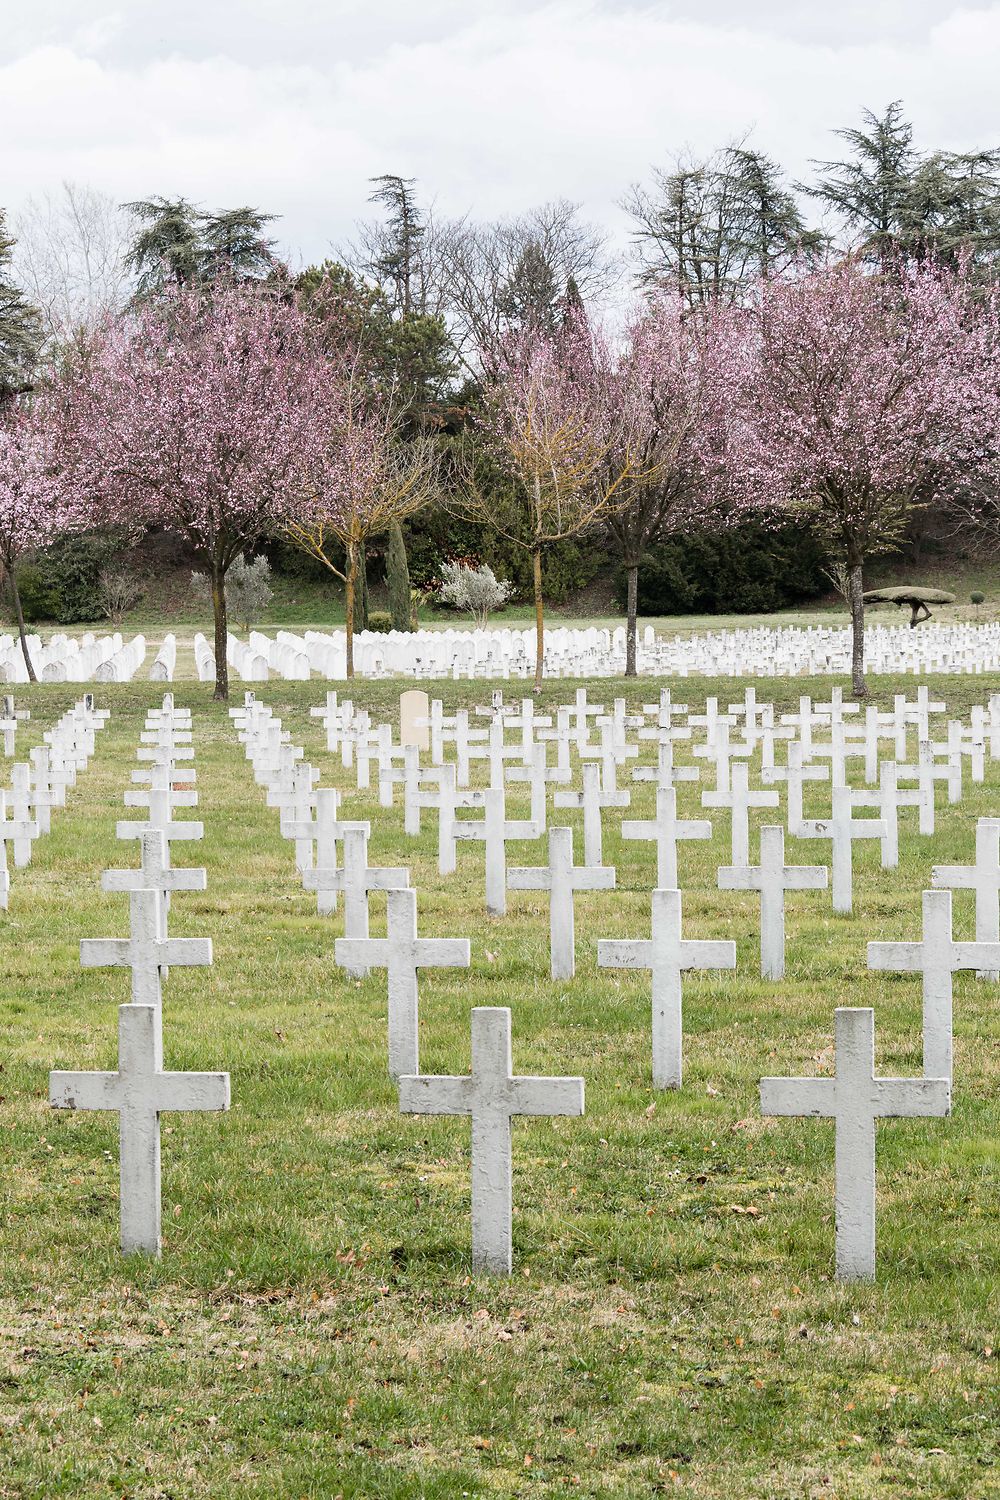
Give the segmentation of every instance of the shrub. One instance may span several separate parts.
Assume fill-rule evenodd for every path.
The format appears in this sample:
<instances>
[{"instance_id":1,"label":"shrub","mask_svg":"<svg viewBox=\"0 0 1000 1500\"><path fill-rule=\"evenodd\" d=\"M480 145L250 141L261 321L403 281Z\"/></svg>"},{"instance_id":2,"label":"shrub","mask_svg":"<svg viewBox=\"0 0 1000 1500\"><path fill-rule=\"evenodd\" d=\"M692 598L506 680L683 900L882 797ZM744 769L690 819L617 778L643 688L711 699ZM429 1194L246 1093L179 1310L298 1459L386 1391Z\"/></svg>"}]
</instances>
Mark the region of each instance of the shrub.
<instances>
[{"instance_id":1,"label":"shrub","mask_svg":"<svg viewBox=\"0 0 1000 1500\"><path fill-rule=\"evenodd\" d=\"M234 560L227 573L225 587L227 613L244 632L258 622L267 609L274 594L270 586L271 568L267 558L262 555L248 563L242 554ZM200 602L211 605L211 582L207 575L192 571L191 576L191 591Z\"/></svg>"},{"instance_id":2,"label":"shrub","mask_svg":"<svg viewBox=\"0 0 1000 1500\"><path fill-rule=\"evenodd\" d=\"M670 538L646 552L640 562L638 582L638 608L642 615L701 613L766 613L825 592L829 583L822 544L799 525L771 526L755 520L717 532L697 532ZM625 608L625 578L622 570L616 578L616 595L620 607Z\"/></svg>"},{"instance_id":3,"label":"shrub","mask_svg":"<svg viewBox=\"0 0 1000 1500\"><path fill-rule=\"evenodd\" d=\"M99 595L99 578L102 570L111 567L122 548L122 537L116 532L91 532L64 538L47 548L27 556L17 565L16 575L25 617L27 622L50 621L63 624L97 621L106 616Z\"/></svg>"},{"instance_id":4,"label":"shrub","mask_svg":"<svg viewBox=\"0 0 1000 1500\"><path fill-rule=\"evenodd\" d=\"M985 602L985 594L979 591L975 591L970 594L970 602L974 605L979 606Z\"/></svg>"},{"instance_id":5,"label":"shrub","mask_svg":"<svg viewBox=\"0 0 1000 1500\"><path fill-rule=\"evenodd\" d=\"M369 612L366 628L369 632L388 633L394 629L391 615L385 611Z\"/></svg>"},{"instance_id":6,"label":"shrub","mask_svg":"<svg viewBox=\"0 0 1000 1500\"><path fill-rule=\"evenodd\" d=\"M458 561L444 563L442 570L442 585L437 595L441 602L461 611L472 615L477 627L485 627L490 613L503 606L513 592L513 584L508 580L499 580L487 564L473 565Z\"/></svg>"},{"instance_id":7,"label":"shrub","mask_svg":"<svg viewBox=\"0 0 1000 1500\"><path fill-rule=\"evenodd\" d=\"M99 573L97 596L102 612L116 628L120 625L125 614L136 605L143 596L144 590L141 580L131 570L124 568L107 568Z\"/></svg>"}]
</instances>

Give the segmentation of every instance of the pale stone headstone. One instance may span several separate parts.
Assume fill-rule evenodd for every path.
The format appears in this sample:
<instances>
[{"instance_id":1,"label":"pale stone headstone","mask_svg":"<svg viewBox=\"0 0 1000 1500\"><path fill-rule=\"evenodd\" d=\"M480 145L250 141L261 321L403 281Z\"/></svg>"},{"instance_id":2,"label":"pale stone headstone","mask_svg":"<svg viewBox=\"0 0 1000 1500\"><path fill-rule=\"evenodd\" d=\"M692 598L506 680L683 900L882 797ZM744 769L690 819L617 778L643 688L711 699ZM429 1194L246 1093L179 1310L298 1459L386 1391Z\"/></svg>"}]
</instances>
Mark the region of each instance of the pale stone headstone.
<instances>
[{"instance_id":1,"label":"pale stone headstone","mask_svg":"<svg viewBox=\"0 0 1000 1500\"><path fill-rule=\"evenodd\" d=\"M657 1088L681 1088L683 1073L682 973L694 969L734 969L736 965L735 943L731 941L694 941L681 939L682 899L678 890L656 890L652 893L651 940L598 940L598 967L649 969L651 973L653 1079Z\"/></svg>"},{"instance_id":2,"label":"pale stone headstone","mask_svg":"<svg viewBox=\"0 0 1000 1500\"><path fill-rule=\"evenodd\" d=\"M874 1071L874 1013L871 1008L839 1008L835 1011L836 1076L832 1078L763 1078L760 1083L761 1112L766 1116L803 1116L835 1119L836 1276L839 1281L874 1280L875 1271L875 1123L878 1118L897 1117L947 1116L951 1110L951 1090L948 1078L876 1078Z\"/></svg>"},{"instance_id":3,"label":"pale stone headstone","mask_svg":"<svg viewBox=\"0 0 1000 1500\"><path fill-rule=\"evenodd\" d=\"M654 820L623 820L621 827L622 839L655 842L657 847L657 872L656 887L662 889L676 889L679 885L677 873L677 841L682 840L706 840L712 837L712 823L706 820L679 820L676 815L676 793L673 786L660 784L657 789L656 816Z\"/></svg>"},{"instance_id":4,"label":"pale stone headstone","mask_svg":"<svg viewBox=\"0 0 1000 1500\"><path fill-rule=\"evenodd\" d=\"M579 890L614 889L616 874L612 867L576 867L573 862L573 829L555 827L549 830L548 867L521 867L508 869L507 882L509 889L536 889L549 891L550 925L550 967L552 980L569 980L575 974L575 930L574 891Z\"/></svg>"},{"instance_id":5,"label":"pale stone headstone","mask_svg":"<svg viewBox=\"0 0 1000 1500\"><path fill-rule=\"evenodd\" d=\"M729 790L702 793L702 806L713 808L729 808L731 815L731 864L735 867L746 867L749 863L749 809L754 808L775 808L779 806L779 795L775 792L750 790L748 782L748 769L746 763L742 761L732 765Z\"/></svg>"},{"instance_id":6,"label":"pale stone headstone","mask_svg":"<svg viewBox=\"0 0 1000 1500\"><path fill-rule=\"evenodd\" d=\"M485 851L485 881L487 910L490 915L501 916L506 915L506 841L531 840L541 836L541 829L535 822L506 819L504 787L488 788L484 794L483 819L458 821L454 825L455 839L483 842Z\"/></svg>"},{"instance_id":7,"label":"pale stone headstone","mask_svg":"<svg viewBox=\"0 0 1000 1500\"><path fill-rule=\"evenodd\" d=\"M400 695L400 743L402 747L412 746L420 752L430 751L429 696L424 690L410 689Z\"/></svg>"},{"instance_id":8,"label":"pale stone headstone","mask_svg":"<svg viewBox=\"0 0 1000 1500\"><path fill-rule=\"evenodd\" d=\"M365 971L372 967L386 968L388 991L388 1054L390 1075L395 1079L404 1074L419 1073L417 969L423 967L468 967L470 963L470 943L464 939L420 939L417 935L416 890L390 889L387 894L387 937L383 939L338 938L335 943L335 960L353 973Z\"/></svg>"},{"instance_id":9,"label":"pale stone headstone","mask_svg":"<svg viewBox=\"0 0 1000 1500\"><path fill-rule=\"evenodd\" d=\"M797 830L797 836L806 839L831 839L833 911L840 914L851 914L853 902L853 841L859 839L882 839L884 830L881 820L855 819L853 815L854 806L851 788L833 786L832 791L832 819L804 821Z\"/></svg>"},{"instance_id":10,"label":"pale stone headstone","mask_svg":"<svg viewBox=\"0 0 1000 1500\"><path fill-rule=\"evenodd\" d=\"M750 889L760 892L761 950L761 974L764 979L779 980L785 975L785 891L793 889L826 889L828 882L828 867L787 866L784 861L784 828L780 826L766 826L761 829L760 850L760 865L756 867L720 867L717 873L719 889Z\"/></svg>"},{"instance_id":11,"label":"pale stone headstone","mask_svg":"<svg viewBox=\"0 0 1000 1500\"><path fill-rule=\"evenodd\" d=\"M52 1071L49 1088L50 1103L53 1108L118 1111L120 1122L120 1186L121 1248L125 1253L140 1252L158 1257L161 1248L160 1113L167 1111L228 1111L230 1100L229 1073L167 1072L163 1070L162 1013L160 1006L126 1004L119 1007L119 1067L117 1073Z\"/></svg>"},{"instance_id":12,"label":"pale stone headstone","mask_svg":"<svg viewBox=\"0 0 1000 1500\"><path fill-rule=\"evenodd\" d=\"M512 1177L511 1122L513 1115L582 1115L584 1111L584 1078L575 1077L537 1077L512 1075L511 1013L508 1008L475 1007L472 1011L472 1074L461 1076L404 1076L399 1079L400 1108L402 1113L468 1115L472 1117L472 1262L474 1271L510 1275L512 1268Z\"/></svg>"},{"instance_id":13,"label":"pale stone headstone","mask_svg":"<svg viewBox=\"0 0 1000 1500\"><path fill-rule=\"evenodd\" d=\"M365 823L342 823L343 863L341 868L320 867L302 872L303 887L317 892L336 891L344 895L344 937L365 940L369 935L369 892L373 890L391 890L409 885L409 870L401 867L369 867L367 852L369 825ZM362 978L367 972L367 967L344 966L351 977Z\"/></svg>"}]
</instances>

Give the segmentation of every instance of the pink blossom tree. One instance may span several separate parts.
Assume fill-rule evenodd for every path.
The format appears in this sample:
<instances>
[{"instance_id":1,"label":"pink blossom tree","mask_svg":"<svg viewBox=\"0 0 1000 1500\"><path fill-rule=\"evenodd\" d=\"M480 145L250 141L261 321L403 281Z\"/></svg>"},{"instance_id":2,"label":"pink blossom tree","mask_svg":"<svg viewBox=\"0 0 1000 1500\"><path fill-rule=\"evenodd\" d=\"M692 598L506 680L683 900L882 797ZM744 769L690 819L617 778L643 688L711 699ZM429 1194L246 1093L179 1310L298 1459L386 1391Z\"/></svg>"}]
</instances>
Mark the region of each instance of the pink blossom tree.
<instances>
[{"instance_id":1,"label":"pink blossom tree","mask_svg":"<svg viewBox=\"0 0 1000 1500\"><path fill-rule=\"evenodd\" d=\"M310 499L310 472L326 438L335 379L301 312L253 287L217 288L210 297L182 289L146 305L129 321L108 327L79 356L63 381L65 481L101 520L131 527L159 524L183 536L210 577L213 608L217 699L228 698L226 574L233 561L265 536L283 531Z\"/></svg>"},{"instance_id":2,"label":"pink blossom tree","mask_svg":"<svg viewBox=\"0 0 1000 1500\"><path fill-rule=\"evenodd\" d=\"M849 581L854 692L864 694L864 568L868 559L898 546L914 508L948 495L959 476L963 453L966 348L965 299L959 282L930 266L890 281L849 259L794 280L762 282L750 310L731 313L725 341L724 398L715 409L716 482L737 506L797 514L824 537L833 558L845 566Z\"/></svg>"},{"instance_id":3,"label":"pink blossom tree","mask_svg":"<svg viewBox=\"0 0 1000 1500\"><path fill-rule=\"evenodd\" d=\"M595 481L602 492L614 489L616 502L608 507L604 523L626 572L626 676L636 675L638 575L643 552L662 537L733 517L733 503L724 514L714 502L714 492L705 480L703 429L712 400L716 339L704 320L688 316L678 296L663 295L642 306L631 318L621 338L612 339L578 319L567 332L573 344L570 364L576 381L588 387L588 404L599 453Z\"/></svg>"},{"instance_id":4,"label":"pink blossom tree","mask_svg":"<svg viewBox=\"0 0 1000 1500\"><path fill-rule=\"evenodd\" d=\"M71 510L62 497L56 475L54 429L45 399L37 398L31 402L16 402L5 407L0 425L0 562L6 575L16 613L21 648L29 680L37 681L27 642L23 610L16 575L16 564L26 552L51 544L72 522Z\"/></svg>"}]
</instances>

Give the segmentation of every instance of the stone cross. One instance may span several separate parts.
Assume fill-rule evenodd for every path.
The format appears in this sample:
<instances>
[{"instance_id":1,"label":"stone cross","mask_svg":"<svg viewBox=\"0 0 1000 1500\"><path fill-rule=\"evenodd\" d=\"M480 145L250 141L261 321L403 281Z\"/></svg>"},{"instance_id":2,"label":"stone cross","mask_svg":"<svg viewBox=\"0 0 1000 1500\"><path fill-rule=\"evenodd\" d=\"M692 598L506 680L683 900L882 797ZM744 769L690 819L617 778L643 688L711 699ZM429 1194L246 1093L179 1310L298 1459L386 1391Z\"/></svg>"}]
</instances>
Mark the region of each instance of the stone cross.
<instances>
[{"instance_id":1,"label":"stone cross","mask_svg":"<svg viewBox=\"0 0 1000 1500\"><path fill-rule=\"evenodd\" d=\"M174 868L170 865L168 844L161 829L152 829L141 835L141 868L104 870L101 877L101 889L107 892L121 892L146 889L160 892L164 918L169 908L170 893L174 891L204 891L207 887L207 874L204 868Z\"/></svg>"},{"instance_id":2,"label":"stone cross","mask_svg":"<svg viewBox=\"0 0 1000 1500\"><path fill-rule=\"evenodd\" d=\"M510 1008L475 1007L472 1011L472 1072L463 1076L404 1076L399 1079L400 1108L402 1113L468 1115L472 1116L472 1270L509 1276L512 1269L512 1177L511 1120L514 1115L582 1115L584 1111L584 1079L577 1077L545 1077L519 1076L512 1073Z\"/></svg>"},{"instance_id":3,"label":"stone cross","mask_svg":"<svg viewBox=\"0 0 1000 1500\"><path fill-rule=\"evenodd\" d=\"M702 793L702 806L727 808L731 809L731 865L741 867L749 865L749 809L754 808L776 808L781 801L777 792L751 791L748 785L748 768L745 762L739 761L732 766L729 790Z\"/></svg>"},{"instance_id":4,"label":"stone cross","mask_svg":"<svg viewBox=\"0 0 1000 1500\"><path fill-rule=\"evenodd\" d=\"M576 867L573 862L573 832L571 828L555 827L549 830L548 867L525 867L511 868L506 875L509 889L549 890L550 922L550 966L552 980L570 980L575 974L575 942L574 893L578 890L614 889L617 874L612 867Z\"/></svg>"},{"instance_id":5,"label":"stone cross","mask_svg":"<svg viewBox=\"0 0 1000 1500\"><path fill-rule=\"evenodd\" d=\"M929 890L922 893L923 936L920 942L868 943L868 967L874 971L917 972L922 973L924 1073L929 1077L952 1077L953 1036L952 1015L953 992L952 975L957 971L974 969L996 972L1000 967L1000 942L958 942L952 938L952 895L950 890Z\"/></svg>"},{"instance_id":6,"label":"stone cross","mask_svg":"<svg viewBox=\"0 0 1000 1500\"><path fill-rule=\"evenodd\" d=\"M761 829L760 848L760 865L756 867L720 867L717 873L719 889L747 889L760 891L761 950L761 974L764 979L779 980L785 976L785 891L792 889L826 889L828 882L828 867L786 866L784 860L784 828L780 826L766 826Z\"/></svg>"},{"instance_id":7,"label":"stone cross","mask_svg":"<svg viewBox=\"0 0 1000 1500\"><path fill-rule=\"evenodd\" d=\"M783 767L773 766L762 769L762 779L766 785L784 781L787 788L787 818L789 835L799 838L803 820L803 783L807 781L824 781L830 779L827 767L805 763L806 752L803 744L792 742L787 747L787 764Z\"/></svg>"},{"instance_id":8,"label":"stone cross","mask_svg":"<svg viewBox=\"0 0 1000 1500\"><path fill-rule=\"evenodd\" d=\"M352 939L367 939L369 935L369 891L374 890L389 890L409 886L409 870L401 867L369 867L367 848L370 826L366 823L342 823L343 865L340 869L321 866L303 872L302 878L305 889L321 892L329 891L342 892L344 897L344 937ZM367 967L344 966L351 977L362 978L367 972Z\"/></svg>"},{"instance_id":9,"label":"stone cross","mask_svg":"<svg viewBox=\"0 0 1000 1500\"><path fill-rule=\"evenodd\" d=\"M657 751L657 767L643 766L633 768L632 779L637 782L650 781L655 782L658 787L670 787L681 781L696 781L700 779L700 769L694 766L675 766L674 761L674 741L684 735L690 735L690 731L672 731L669 737L659 739Z\"/></svg>"},{"instance_id":10,"label":"stone cross","mask_svg":"<svg viewBox=\"0 0 1000 1500\"><path fill-rule=\"evenodd\" d=\"M677 871L677 841L682 840L704 840L712 837L712 823L706 820L678 820L676 813L676 793L674 787L660 785L657 790L656 817L652 820L624 820L621 826L622 839L655 842L657 847L657 872L656 887L662 889L675 889L679 886Z\"/></svg>"},{"instance_id":11,"label":"stone cross","mask_svg":"<svg viewBox=\"0 0 1000 1500\"><path fill-rule=\"evenodd\" d=\"M459 808L482 808L485 804L485 794L483 790L457 791L457 767L452 763L444 763L425 774L430 785L424 785L417 795L418 805L436 810L438 817L438 868L441 875L454 874L456 867L456 813Z\"/></svg>"},{"instance_id":12,"label":"stone cross","mask_svg":"<svg viewBox=\"0 0 1000 1500\"><path fill-rule=\"evenodd\" d=\"M175 822L172 818L172 794L168 791L149 790L148 819L141 822L119 821L116 826L117 837L122 840L139 839L149 829L161 829L168 842L199 840L204 836L204 825L199 821L187 820Z\"/></svg>"},{"instance_id":13,"label":"stone cross","mask_svg":"<svg viewBox=\"0 0 1000 1500\"><path fill-rule=\"evenodd\" d=\"M541 836L541 828L532 821L510 820L506 818L505 792L503 786L487 789L484 794L484 815L482 820L456 822L454 826L455 839L483 841L485 850L485 878L487 911L490 915L501 916L506 915L506 841L511 840L531 840Z\"/></svg>"},{"instance_id":14,"label":"stone cross","mask_svg":"<svg viewBox=\"0 0 1000 1500\"><path fill-rule=\"evenodd\" d=\"M468 967L470 963L470 945L467 939L420 939L417 935L416 890L390 889L387 894L387 937L383 939L338 938L335 943L335 960L352 972L366 971L370 968L386 968L388 989L388 1049L389 1071L392 1078L419 1072L417 969L421 967Z\"/></svg>"},{"instance_id":15,"label":"stone cross","mask_svg":"<svg viewBox=\"0 0 1000 1500\"><path fill-rule=\"evenodd\" d=\"M10 880L7 855L7 848L6 841L0 836L0 910L7 911L9 904ZM0 793L0 799L4 795Z\"/></svg>"},{"instance_id":16,"label":"stone cross","mask_svg":"<svg viewBox=\"0 0 1000 1500\"><path fill-rule=\"evenodd\" d=\"M547 821L547 787L548 783L563 784L571 780L571 772L548 767L548 742L537 740L532 747L525 765L512 768L507 774L508 782L527 782L530 788L531 802L530 811L531 821L538 823L543 832Z\"/></svg>"},{"instance_id":17,"label":"stone cross","mask_svg":"<svg viewBox=\"0 0 1000 1500\"><path fill-rule=\"evenodd\" d=\"M12 843L15 868L22 868L30 864L32 844L40 835L38 824L27 815L28 811L20 801L10 807L10 817L7 816L8 806L8 794L0 789L0 840L4 845L6 859L6 843Z\"/></svg>"},{"instance_id":18,"label":"stone cross","mask_svg":"<svg viewBox=\"0 0 1000 1500\"><path fill-rule=\"evenodd\" d=\"M300 874L311 868L313 862L312 849L315 845L315 864L324 871L335 872L337 868L337 843L343 836L343 828L353 825L339 821L340 793L335 787L313 790L308 797L310 806L300 809L307 815L282 821L282 833L297 842L297 864ZM324 885L317 889L317 909L319 914L324 915L335 912L337 904L337 890ZM298 846L309 843L308 857L303 857Z\"/></svg>"},{"instance_id":19,"label":"stone cross","mask_svg":"<svg viewBox=\"0 0 1000 1500\"><path fill-rule=\"evenodd\" d=\"M651 940L599 940L598 945L598 966L606 968L637 968L651 970L653 1081L657 1088L681 1088L683 1067L682 972L694 969L734 969L736 965L735 943L731 941L694 941L681 939L682 899L678 890L655 890L652 894Z\"/></svg>"},{"instance_id":20,"label":"stone cross","mask_svg":"<svg viewBox=\"0 0 1000 1500\"><path fill-rule=\"evenodd\" d=\"M951 1109L950 1084L947 1078L876 1078L874 1071L874 1011L869 1008L837 1008L835 1014L836 1074L834 1078L762 1078L760 1085L761 1111L766 1116L803 1116L835 1119L836 1276L839 1281L873 1281L875 1273L875 1121L881 1117L947 1116Z\"/></svg>"},{"instance_id":21,"label":"stone cross","mask_svg":"<svg viewBox=\"0 0 1000 1500\"><path fill-rule=\"evenodd\" d=\"M828 820L805 821L801 824L796 836L806 839L815 838L831 840L833 911L842 914L851 914L853 899L853 841L857 839L883 839L883 823L879 820L853 818L853 794L849 787L832 787L832 817Z\"/></svg>"},{"instance_id":22,"label":"stone cross","mask_svg":"<svg viewBox=\"0 0 1000 1500\"><path fill-rule=\"evenodd\" d=\"M166 1111L228 1111L230 1100L229 1073L168 1072L163 1070L162 1012L159 1006L126 1004L119 1007L119 1064L117 1073L51 1071L49 1089L50 1104L56 1109L114 1110L119 1112L121 1247L125 1253L140 1252L158 1257L161 1248L160 1113Z\"/></svg>"},{"instance_id":23,"label":"stone cross","mask_svg":"<svg viewBox=\"0 0 1000 1500\"><path fill-rule=\"evenodd\" d=\"M583 808L584 855L585 865L595 867L603 865L602 807L628 807L630 799L627 792L605 791L602 787L600 766L595 762L589 762L582 765L582 792L555 792L553 800L554 806L561 808Z\"/></svg>"},{"instance_id":24,"label":"stone cross","mask_svg":"<svg viewBox=\"0 0 1000 1500\"><path fill-rule=\"evenodd\" d=\"M975 891L975 929L977 943L1000 943L1000 819L979 818L977 822L975 846L975 865L966 867L956 866L932 866L931 884L934 888L968 889ZM1000 980L1000 971L992 969L977 970L978 979Z\"/></svg>"},{"instance_id":25,"label":"stone cross","mask_svg":"<svg viewBox=\"0 0 1000 1500\"><path fill-rule=\"evenodd\" d=\"M161 893L153 888L133 888L129 891L130 909L130 936L126 939L83 939L80 943L80 961L83 968L108 967L128 967L131 971L132 1004L160 1005L161 1000L161 971L170 966L204 966L213 963L211 939L170 939L165 935Z\"/></svg>"}]
</instances>

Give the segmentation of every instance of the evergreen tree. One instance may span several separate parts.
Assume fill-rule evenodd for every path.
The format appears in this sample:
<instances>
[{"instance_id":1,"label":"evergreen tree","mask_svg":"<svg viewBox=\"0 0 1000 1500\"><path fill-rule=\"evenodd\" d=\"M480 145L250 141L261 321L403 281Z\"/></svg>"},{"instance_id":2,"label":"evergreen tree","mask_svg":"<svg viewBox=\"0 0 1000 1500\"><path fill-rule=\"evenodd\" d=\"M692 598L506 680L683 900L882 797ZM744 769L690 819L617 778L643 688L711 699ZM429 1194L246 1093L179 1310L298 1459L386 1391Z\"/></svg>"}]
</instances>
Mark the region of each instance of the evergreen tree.
<instances>
[{"instance_id":1,"label":"evergreen tree","mask_svg":"<svg viewBox=\"0 0 1000 1500\"><path fill-rule=\"evenodd\" d=\"M169 200L160 196L145 200L135 200L123 206L139 220L140 225L126 257L126 265L138 278L135 296L137 302L158 294L171 284L181 287L195 283L198 279L201 265L200 216L198 209L184 199Z\"/></svg>"},{"instance_id":2,"label":"evergreen tree","mask_svg":"<svg viewBox=\"0 0 1000 1500\"><path fill-rule=\"evenodd\" d=\"M259 280L269 275L275 269L274 240L267 237L264 231L267 224L274 221L276 215L266 214L247 205L236 209L199 214L199 274L202 280L209 283L217 279L236 280Z\"/></svg>"},{"instance_id":3,"label":"evergreen tree","mask_svg":"<svg viewBox=\"0 0 1000 1500\"><path fill-rule=\"evenodd\" d=\"M414 179L406 179L394 174L384 174L370 180L376 185L368 201L385 205L388 210L388 220L374 250L368 270L380 283L389 285L393 310L404 318L425 310L419 267L419 256L425 227L415 199Z\"/></svg>"},{"instance_id":4,"label":"evergreen tree","mask_svg":"<svg viewBox=\"0 0 1000 1500\"><path fill-rule=\"evenodd\" d=\"M15 239L7 233L5 212L0 209L0 408L17 396L30 390L34 365L42 339L41 315L10 277L10 270Z\"/></svg>"},{"instance_id":5,"label":"evergreen tree","mask_svg":"<svg viewBox=\"0 0 1000 1500\"><path fill-rule=\"evenodd\" d=\"M535 328L547 334L554 334L560 321L560 298L557 280L542 245L535 239L526 245L519 258L507 287L499 300L499 311L514 329Z\"/></svg>"},{"instance_id":6,"label":"evergreen tree","mask_svg":"<svg viewBox=\"0 0 1000 1500\"><path fill-rule=\"evenodd\" d=\"M850 146L850 155L844 160L815 163L824 174L814 185L803 185L802 191L836 209L849 229L858 237L860 253L875 262L883 272L892 273L904 248L908 198L919 159L913 145L913 128L904 115L901 101L890 102L881 118L865 109L862 128L842 128L835 133Z\"/></svg>"},{"instance_id":7,"label":"evergreen tree","mask_svg":"<svg viewBox=\"0 0 1000 1500\"><path fill-rule=\"evenodd\" d=\"M408 631L411 627L411 592L406 550L401 524L396 520L390 525L386 561L389 608L393 630Z\"/></svg>"}]
</instances>

